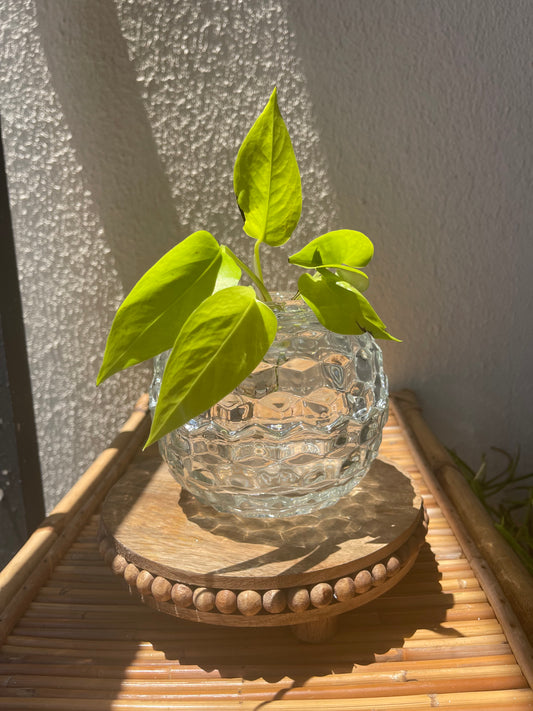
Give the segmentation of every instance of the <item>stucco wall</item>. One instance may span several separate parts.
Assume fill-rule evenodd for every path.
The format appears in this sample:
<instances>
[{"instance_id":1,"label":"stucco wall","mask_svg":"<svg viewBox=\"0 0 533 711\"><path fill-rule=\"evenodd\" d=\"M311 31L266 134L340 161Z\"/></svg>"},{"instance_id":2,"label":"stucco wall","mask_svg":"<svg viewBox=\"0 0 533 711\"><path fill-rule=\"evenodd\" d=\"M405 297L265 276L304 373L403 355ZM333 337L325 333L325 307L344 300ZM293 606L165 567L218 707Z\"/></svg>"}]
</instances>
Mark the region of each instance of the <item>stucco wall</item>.
<instances>
[{"instance_id":1,"label":"stucco wall","mask_svg":"<svg viewBox=\"0 0 533 711\"><path fill-rule=\"evenodd\" d=\"M384 344L386 364L392 386L417 389L428 419L442 440L473 460L491 444L513 449L519 443L531 464L531 325L532 291L526 271L531 263L531 83L530 36L533 8L530 2L395 0L390 2L183 0L179 2L112 0L0 0L3 128L47 503L50 507L108 441L149 379L147 368L116 376L95 390L94 381L113 313L126 291L152 262L181 238L203 227L235 249L249 251L232 195L232 165L240 140L276 85L303 175L304 211L292 248L275 250L265 275L279 289L291 279L285 265L287 252L328 228L352 227L367 233L376 244L369 297L402 344Z\"/></svg>"}]
</instances>

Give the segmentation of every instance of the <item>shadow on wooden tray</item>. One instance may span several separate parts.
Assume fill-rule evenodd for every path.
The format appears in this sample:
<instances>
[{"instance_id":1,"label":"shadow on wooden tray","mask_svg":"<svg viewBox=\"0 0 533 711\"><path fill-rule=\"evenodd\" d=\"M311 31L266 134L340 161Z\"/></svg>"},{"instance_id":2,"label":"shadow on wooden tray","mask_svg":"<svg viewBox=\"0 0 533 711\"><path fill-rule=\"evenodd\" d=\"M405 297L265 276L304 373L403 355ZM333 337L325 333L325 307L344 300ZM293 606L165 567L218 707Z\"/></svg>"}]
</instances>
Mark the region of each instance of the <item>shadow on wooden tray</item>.
<instances>
[{"instance_id":1,"label":"shadow on wooden tray","mask_svg":"<svg viewBox=\"0 0 533 711\"><path fill-rule=\"evenodd\" d=\"M149 639L154 648L164 653L166 659L179 661L180 665L195 665L208 672L216 672L223 678L240 677L247 680L262 679L269 682L276 682L289 677L298 687L311 677L354 672L354 666L372 664L376 662L407 661L414 659L436 659L450 655L450 650L438 640L463 636L449 622L448 612L454 605L454 596L442 591L439 581L441 576L430 548L425 543L417 562L404 581L383 596L366 605L342 616L339 632L328 642L315 645L303 643L294 637L289 627L267 628L235 628L219 627L181 620L169 621L175 631L175 639L169 640L167 632L160 638L156 632ZM409 640L420 629L431 631L415 641Z\"/></svg>"},{"instance_id":2,"label":"shadow on wooden tray","mask_svg":"<svg viewBox=\"0 0 533 711\"><path fill-rule=\"evenodd\" d=\"M357 541L363 548L366 543L387 545L396 538L398 531L407 531L416 517L419 505L414 505L416 495L409 477L395 470L394 489L395 507L390 506L390 467L376 464L360 485L333 505L310 513L290 518L266 519L245 518L233 514L220 512L201 503L185 490L181 490L180 505L188 520L213 535L236 542L271 546L270 552L212 571L218 574L225 574L258 569L271 563L287 562L284 574L306 572L329 558L347 541ZM370 548L368 553L373 553L376 548Z\"/></svg>"}]
</instances>

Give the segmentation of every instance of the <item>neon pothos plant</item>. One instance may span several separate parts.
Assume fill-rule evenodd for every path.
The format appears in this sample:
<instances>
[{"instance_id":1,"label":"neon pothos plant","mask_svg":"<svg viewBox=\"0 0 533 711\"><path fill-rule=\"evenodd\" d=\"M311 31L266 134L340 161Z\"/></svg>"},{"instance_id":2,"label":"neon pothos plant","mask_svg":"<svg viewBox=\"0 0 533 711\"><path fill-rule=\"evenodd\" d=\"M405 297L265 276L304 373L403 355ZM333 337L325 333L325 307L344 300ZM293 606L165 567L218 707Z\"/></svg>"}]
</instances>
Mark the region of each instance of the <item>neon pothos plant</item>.
<instances>
[{"instance_id":1,"label":"neon pothos plant","mask_svg":"<svg viewBox=\"0 0 533 711\"><path fill-rule=\"evenodd\" d=\"M234 389L259 363L274 340L278 320L267 304L273 300L263 281L260 254L261 246L278 247L289 239L300 218L302 204L300 174L288 132L280 113L275 88L269 101L241 145L234 168L234 187L246 234L255 240L253 269L240 260L227 246L222 245L207 231L195 232L174 247L146 272L120 306L111 327L97 384L117 372L171 349L165 369L147 446L207 409ZM367 332L378 338L394 340L362 292L367 288L368 278L362 270L373 257L373 243L360 232L342 229L322 234L289 258L289 263L305 270L298 279L299 294L327 329L342 334L360 334ZM256 287L239 285L243 270Z\"/></svg>"}]
</instances>

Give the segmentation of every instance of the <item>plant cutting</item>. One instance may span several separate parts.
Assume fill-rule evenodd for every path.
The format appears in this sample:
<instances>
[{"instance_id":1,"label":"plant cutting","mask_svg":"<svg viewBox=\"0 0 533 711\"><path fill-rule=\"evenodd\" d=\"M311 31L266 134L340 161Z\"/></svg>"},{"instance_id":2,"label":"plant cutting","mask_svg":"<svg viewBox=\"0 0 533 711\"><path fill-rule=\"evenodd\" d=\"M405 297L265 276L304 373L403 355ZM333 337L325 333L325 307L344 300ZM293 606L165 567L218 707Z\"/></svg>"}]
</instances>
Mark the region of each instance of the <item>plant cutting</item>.
<instances>
[{"instance_id":1,"label":"plant cutting","mask_svg":"<svg viewBox=\"0 0 533 711\"><path fill-rule=\"evenodd\" d=\"M248 265L228 247L220 244L208 231L196 231L169 251L139 280L118 310L111 327L97 384L119 371L169 351L158 378L158 394L146 447L195 422L256 373L255 380L271 379L263 389L254 389L250 403L237 403L226 419L235 422L240 406L253 418L254 403L259 412L258 393L280 391L283 377L288 383L296 365L285 372L265 375L264 359L272 348L286 311L264 284L261 253L287 243L299 221L302 205L300 174L291 141L277 104L276 89L241 145L234 167L234 188L246 235L255 240L253 265ZM291 310L312 318L318 329L343 336L395 340L364 295L369 281L364 269L372 258L374 249L369 237L352 229L338 229L318 236L289 258L289 262L299 276ZM275 368L291 361L290 354L278 354ZM244 272L253 286L240 284ZM304 324L306 332L318 333L315 327ZM191 446L182 444L182 451L191 450ZM307 401L299 404L300 409L308 407ZM326 399L334 396L322 393Z\"/></svg>"}]
</instances>

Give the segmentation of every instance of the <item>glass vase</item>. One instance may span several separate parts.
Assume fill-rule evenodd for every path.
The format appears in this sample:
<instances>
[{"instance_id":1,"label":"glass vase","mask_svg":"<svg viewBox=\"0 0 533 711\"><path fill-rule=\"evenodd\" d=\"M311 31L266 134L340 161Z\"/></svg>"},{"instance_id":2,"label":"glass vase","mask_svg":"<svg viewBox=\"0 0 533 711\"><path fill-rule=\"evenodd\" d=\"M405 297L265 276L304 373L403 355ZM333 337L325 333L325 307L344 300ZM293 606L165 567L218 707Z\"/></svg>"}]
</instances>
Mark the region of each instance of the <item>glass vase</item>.
<instances>
[{"instance_id":1,"label":"glass vase","mask_svg":"<svg viewBox=\"0 0 533 711\"><path fill-rule=\"evenodd\" d=\"M159 440L160 451L172 474L181 486L202 502L222 511L249 517L285 517L303 514L331 505L353 489L367 472L379 449L388 412L388 391L381 350L371 335L340 335L327 330L303 301L282 300L269 305L278 318L278 331L274 342L260 364L236 389L208 410ZM154 375L150 391L150 408L155 409L168 352L154 358Z\"/></svg>"}]
</instances>

